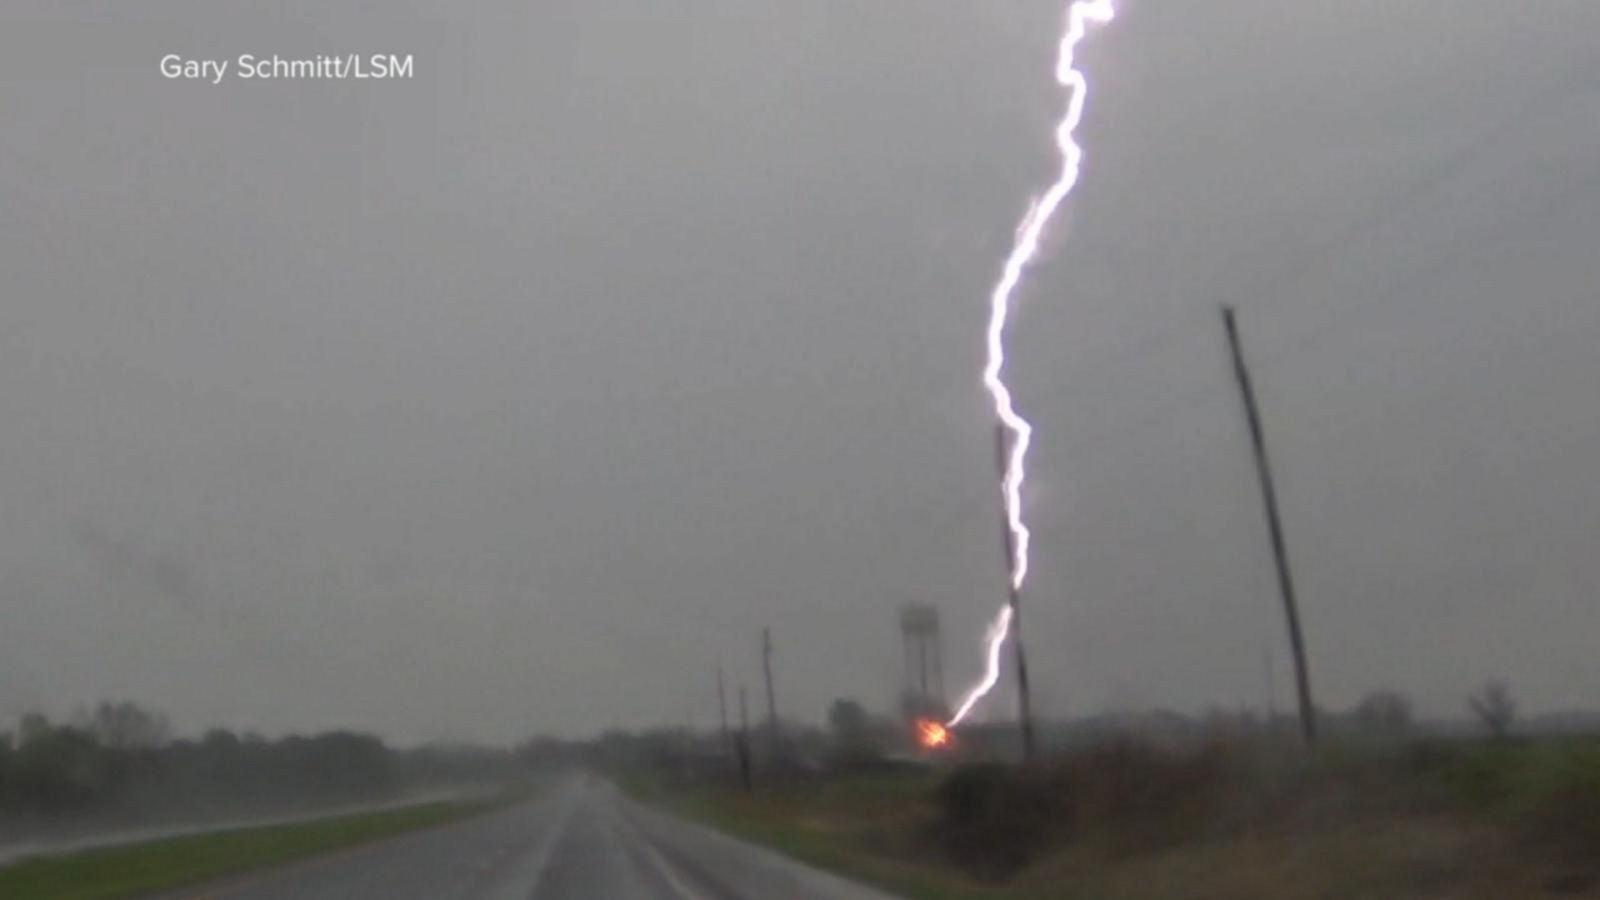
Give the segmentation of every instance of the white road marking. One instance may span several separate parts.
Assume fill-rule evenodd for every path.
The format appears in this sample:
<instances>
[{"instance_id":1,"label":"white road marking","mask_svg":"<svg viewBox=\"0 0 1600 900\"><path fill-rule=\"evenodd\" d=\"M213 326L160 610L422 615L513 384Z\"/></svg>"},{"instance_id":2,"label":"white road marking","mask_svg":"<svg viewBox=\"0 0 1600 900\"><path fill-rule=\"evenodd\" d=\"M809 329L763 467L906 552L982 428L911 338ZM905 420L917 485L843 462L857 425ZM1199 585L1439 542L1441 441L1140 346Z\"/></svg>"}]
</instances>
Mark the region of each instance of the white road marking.
<instances>
[{"instance_id":1,"label":"white road marking","mask_svg":"<svg viewBox=\"0 0 1600 900\"><path fill-rule=\"evenodd\" d=\"M544 840L534 852L531 865L531 880L527 887L527 896L536 896L538 887L543 878L555 846L563 835L577 805L576 798L576 790L569 790L562 799L561 808L557 819L548 830Z\"/></svg>"},{"instance_id":2,"label":"white road marking","mask_svg":"<svg viewBox=\"0 0 1600 900\"><path fill-rule=\"evenodd\" d=\"M640 826L624 813L615 793L608 793L608 805L614 827L620 838L625 831L643 850L646 857L660 878L680 900L709 900L705 896L685 883L674 866L658 851Z\"/></svg>"},{"instance_id":3,"label":"white road marking","mask_svg":"<svg viewBox=\"0 0 1600 900\"><path fill-rule=\"evenodd\" d=\"M649 859L655 867L658 874L671 890L684 900L706 900L706 898L683 883L678 877L672 866L666 861L649 841L641 837L641 842Z\"/></svg>"}]
</instances>

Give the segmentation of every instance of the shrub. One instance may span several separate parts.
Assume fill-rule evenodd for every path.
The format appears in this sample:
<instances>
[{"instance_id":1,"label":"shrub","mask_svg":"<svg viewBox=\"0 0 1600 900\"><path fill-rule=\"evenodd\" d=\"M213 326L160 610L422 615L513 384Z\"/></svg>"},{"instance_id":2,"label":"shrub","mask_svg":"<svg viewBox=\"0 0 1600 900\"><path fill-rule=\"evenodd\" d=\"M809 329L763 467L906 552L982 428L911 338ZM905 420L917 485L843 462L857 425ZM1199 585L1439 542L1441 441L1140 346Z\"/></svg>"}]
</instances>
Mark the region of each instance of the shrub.
<instances>
[{"instance_id":1,"label":"shrub","mask_svg":"<svg viewBox=\"0 0 1600 900\"><path fill-rule=\"evenodd\" d=\"M1526 754L1516 745L1498 744L1478 745L1463 750L1446 761L1440 776L1450 797L1475 812L1488 813L1505 809L1516 792L1521 771Z\"/></svg>"},{"instance_id":2,"label":"shrub","mask_svg":"<svg viewBox=\"0 0 1600 900\"><path fill-rule=\"evenodd\" d=\"M1068 761L1071 780L1081 798L1078 813L1102 835L1111 849L1121 852L1138 852L1169 846L1205 828L1213 819L1231 774L1227 754L1221 744L1209 743L1185 752L1166 752L1136 741L1120 740Z\"/></svg>"},{"instance_id":3,"label":"shrub","mask_svg":"<svg viewBox=\"0 0 1600 900\"><path fill-rule=\"evenodd\" d=\"M1592 741L1570 741L1543 748L1529 761L1517 804L1519 817L1523 818L1534 836L1543 841L1590 854L1600 853L1600 743Z\"/></svg>"},{"instance_id":4,"label":"shrub","mask_svg":"<svg viewBox=\"0 0 1600 900\"><path fill-rule=\"evenodd\" d=\"M1071 839L1093 840L1116 853L1141 852L1171 845L1210 825L1230 775L1227 755L1215 744L1186 752L1166 752L1132 740L1121 740L1083 752L1022 768L990 763L963 766L950 773L938 789L939 834L951 859L982 876L1003 876L1028 863L1046 848Z\"/></svg>"},{"instance_id":5,"label":"shrub","mask_svg":"<svg viewBox=\"0 0 1600 900\"><path fill-rule=\"evenodd\" d=\"M993 763L960 766L945 779L936 793L940 810L939 834L951 859L984 877L1002 877L1025 865L1045 846L1069 833L1074 819L1073 796L1070 786L1043 768L1018 768Z\"/></svg>"}]
</instances>

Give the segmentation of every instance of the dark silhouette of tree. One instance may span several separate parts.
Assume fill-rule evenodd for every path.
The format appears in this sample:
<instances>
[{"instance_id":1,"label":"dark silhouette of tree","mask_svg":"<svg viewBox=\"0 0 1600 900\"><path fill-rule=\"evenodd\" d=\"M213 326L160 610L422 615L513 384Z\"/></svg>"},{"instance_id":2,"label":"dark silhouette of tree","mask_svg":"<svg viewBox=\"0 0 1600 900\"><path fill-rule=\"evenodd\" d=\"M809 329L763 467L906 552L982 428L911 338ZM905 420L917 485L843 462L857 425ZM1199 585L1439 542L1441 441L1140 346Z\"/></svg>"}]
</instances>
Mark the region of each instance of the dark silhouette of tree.
<instances>
[{"instance_id":1,"label":"dark silhouette of tree","mask_svg":"<svg viewBox=\"0 0 1600 900\"><path fill-rule=\"evenodd\" d=\"M1392 690L1378 690L1367 693L1352 711L1352 719L1361 730L1369 733L1393 736L1403 735L1409 731L1412 723L1412 705L1409 699L1402 694Z\"/></svg>"},{"instance_id":2,"label":"dark silhouette of tree","mask_svg":"<svg viewBox=\"0 0 1600 900\"><path fill-rule=\"evenodd\" d=\"M18 741L19 745L27 742L31 739L46 732L51 728L51 724L45 714L34 711L30 711L22 715L18 728Z\"/></svg>"},{"instance_id":3,"label":"dark silhouette of tree","mask_svg":"<svg viewBox=\"0 0 1600 900\"><path fill-rule=\"evenodd\" d=\"M1502 739L1508 736L1516 716L1516 704L1511 695L1508 684L1503 679L1493 679L1488 682L1475 694L1469 697L1468 706L1493 738Z\"/></svg>"},{"instance_id":4,"label":"dark silhouette of tree","mask_svg":"<svg viewBox=\"0 0 1600 900\"><path fill-rule=\"evenodd\" d=\"M10 792L20 805L40 810L72 810L91 806L115 786L113 760L88 731L68 726L53 727L46 724L41 729L35 721L13 754L12 767L8 781Z\"/></svg>"},{"instance_id":5,"label":"dark silhouette of tree","mask_svg":"<svg viewBox=\"0 0 1600 900\"><path fill-rule=\"evenodd\" d=\"M130 701L111 702L101 701L88 717L87 728L105 748L116 750L153 749L164 745L171 739L170 726L165 716L142 708Z\"/></svg>"},{"instance_id":6,"label":"dark silhouette of tree","mask_svg":"<svg viewBox=\"0 0 1600 900\"><path fill-rule=\"evenodd\" d=\"M198 739L173 739L166 717L129 702L104 702L77 714L72 725L53 723L41 712L23 715L14 736L0 732L0 821L9 815L165 814L183 811L245 810L274 811L284 808L380 799L401 788L503 781L515 778L509 752L465 747L396 751L376 736L344 730L271 739L214 728Z\"/></svg>"},{"instance_id":7,"label":"dark silhouette of tree","mask_svg":"<svg viewBox=\"0 0 1600 900\"><path fill-rule=\"evenodd\" d=\"M834 701L829 708L828 717L830 728L836 741L844 745L858 744L865 739L869 728L869 714L857 700L840 698Z\"/></svg>"}]
</instances>

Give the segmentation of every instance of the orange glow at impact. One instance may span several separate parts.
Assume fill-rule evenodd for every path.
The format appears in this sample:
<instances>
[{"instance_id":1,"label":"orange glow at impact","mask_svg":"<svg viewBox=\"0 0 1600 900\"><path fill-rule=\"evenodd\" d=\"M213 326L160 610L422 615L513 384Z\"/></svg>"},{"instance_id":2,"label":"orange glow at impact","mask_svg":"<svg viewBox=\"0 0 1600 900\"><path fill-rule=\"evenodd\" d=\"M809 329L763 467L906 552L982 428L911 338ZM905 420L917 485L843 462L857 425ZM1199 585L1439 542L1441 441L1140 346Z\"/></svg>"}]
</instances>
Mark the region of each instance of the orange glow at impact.
<instances>
[{"instance_id":1,"label":"orange glow at impact","mask_svg":"<svg viewBox=\"0 0 1600 900\"><path fill-rule=\"evenodd\" d=\"M923 746L929 749L933 749L950 746L951 736L947 728L942 724L936 721L921 718L917 723L919 739Z\"/></svg>"}]
</instances>

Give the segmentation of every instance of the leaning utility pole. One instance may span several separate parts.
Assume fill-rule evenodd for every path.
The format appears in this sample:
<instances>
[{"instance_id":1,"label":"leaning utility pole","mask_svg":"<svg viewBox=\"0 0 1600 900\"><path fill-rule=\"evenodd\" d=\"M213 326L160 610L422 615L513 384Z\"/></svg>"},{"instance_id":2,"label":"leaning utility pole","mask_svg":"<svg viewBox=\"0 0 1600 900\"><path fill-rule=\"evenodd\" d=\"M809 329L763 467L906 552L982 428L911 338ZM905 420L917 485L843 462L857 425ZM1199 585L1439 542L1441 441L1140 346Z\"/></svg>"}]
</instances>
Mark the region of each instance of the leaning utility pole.
<instances>
[{"instance_id":1,"label":"leaning utility pole","mask_svg":"<svg viewBox=\"0 0 1600 900\"><path fill-rule=\"evenodd\" d=\"M1317 735L1316 714L1295 592L1263 428L1250 374L1243 355L1234 309L1225 305L1221 310L1230 346L1235 374L1241 393L1249 427L1284 609L1294 665L1302 735L1307 744L1315 743Z\"/></svg>"},{"instance_id":2,"label":"leaning utility pole","mask_svg":"<svg viewBox=\"0 0 1600 900\"><path fill-rule=\"evenodd\" d=\"M1023 759L1030 762L1035 756L1035 744L1028 672L1022 637L1018 587L1015 582L1015 547L1007 510L1003 502L1001 512L1002 536L1007 584L1007 600L1011 614L1010 624L1012 649L1015 662ZM1003 424L997 422L995 427L996 463L1003 487L1007 469L1007 435Z\"/></svg>"},{"instance_id":3,"label":"leaning utility pole","mask_svg":"<svg viewBox=\"0 0 1600 900\"><path fill-rule=\"evenodd\" d=\"M769 752L776 755L779 743L779 727L775 703L772 669L772 652L773 648L770 627L764 627L762 633L762 654L766 696L768 711L768 730Z\"/></svg>"}]
</instances>

